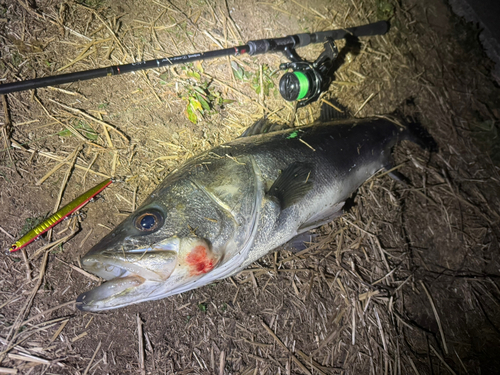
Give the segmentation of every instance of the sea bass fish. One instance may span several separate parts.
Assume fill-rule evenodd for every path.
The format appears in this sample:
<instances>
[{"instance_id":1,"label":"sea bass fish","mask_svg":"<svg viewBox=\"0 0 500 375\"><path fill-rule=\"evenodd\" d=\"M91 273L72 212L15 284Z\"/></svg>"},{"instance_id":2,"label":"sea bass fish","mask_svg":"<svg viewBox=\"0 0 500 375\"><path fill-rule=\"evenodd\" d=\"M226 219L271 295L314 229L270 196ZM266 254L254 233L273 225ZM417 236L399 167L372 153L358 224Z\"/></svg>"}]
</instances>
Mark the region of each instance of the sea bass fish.
<instances>
[{"instance_id":1,"label":"sea bass fish","mask_svg":"<svg viewBox=\"0 0 500 375\"><path fill-rule=\"evenodd\" d=\"M165 178L140 207L90 250L82 259L83 269L108 281L76 298L78 308L87 311L98 311L123 307L132 304L162 298L191 290L235 274L266 254L295 237L330 221L340 214L345 201L361 184L380 170L391 168L391 150L398 141L409 140L430 149L429 134L418 124L402 124L387 118L353 119L258 134L257 127L231 142L221 145L192 158Z\"/></svg>"}]
</instances>

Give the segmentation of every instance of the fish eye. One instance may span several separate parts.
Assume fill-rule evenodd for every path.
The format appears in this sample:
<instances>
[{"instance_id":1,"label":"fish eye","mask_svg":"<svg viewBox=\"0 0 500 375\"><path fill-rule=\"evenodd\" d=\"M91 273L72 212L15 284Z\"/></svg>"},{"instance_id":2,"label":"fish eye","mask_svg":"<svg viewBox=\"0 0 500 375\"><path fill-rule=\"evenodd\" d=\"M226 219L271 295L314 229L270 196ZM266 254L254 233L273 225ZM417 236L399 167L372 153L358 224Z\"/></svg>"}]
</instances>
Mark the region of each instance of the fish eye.
<instances>
[{"instance_id":1,"label":"fish eye","mask_svg":"<svg viewBox=\"0 0 500 375\"><path fill-rule=\"evenodd\" d=\"M160 227L163 223L163 218L159 211L154 210L150 210L139 215L135 220L135 228L143 232L150 232L154 231Z\"/></svg>"},{"instance_id":2,"label":"fish eye","mask_svg":"<svg viewBox=\"0 0 500 375\"><path fill-rule=\"evenodd\" d=\"M153 216L155 215L145 215L141 218L140 225L141 229L145 230L149 230L153 228L156 224L156 218Z\"/></svg>"}]
</instances>

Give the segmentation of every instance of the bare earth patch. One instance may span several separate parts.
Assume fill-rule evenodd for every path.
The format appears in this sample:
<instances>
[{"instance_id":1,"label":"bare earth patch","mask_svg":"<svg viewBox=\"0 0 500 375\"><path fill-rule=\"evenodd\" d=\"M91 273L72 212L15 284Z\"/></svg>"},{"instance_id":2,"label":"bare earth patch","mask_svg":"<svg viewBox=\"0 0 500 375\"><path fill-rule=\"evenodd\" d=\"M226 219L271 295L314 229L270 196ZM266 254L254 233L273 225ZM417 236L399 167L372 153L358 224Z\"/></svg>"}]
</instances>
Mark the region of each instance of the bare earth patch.
<instances>
[{"instance_id":1,"label":"bare earth patch","mask_svg":"<svg viewBox=\"0 0 500 375\"><path fill-rule=\"evenodd\" d=\"M427 0L308 1L297 2L84 0L76 2L7 0L0 1L0 83L241 45L250 40L349 27L389 18L392 30L384 36L362 38L360 54L347 54L325 99L335 97L359 118L390 113L397 108L420 119L439 143L439 153L429 154L408 143L397 147L396 164L410 182L405 186L382 174L361 186L348 213L317 230L320 240L298 254L283 248L263 258L239 275L180 295L98 314L82 313L73 307L76 296L100 283L80 270L79 259L139 204L169 172L193 155L234 138L264 114L275 122L307 124L319 117L320 102L297 111L276 92L282 56L273 54L220 59L9 94L0 112L0 248L6 251L27 223L52 212L107 177L119 176L122 181L114 184L72 218L55 227L53 232L19 252L0 256L0 373L37 374L436 374L491 374L500 369L500 261L499 250L500 144L498 138L500 90L491 80L490 65L479 46L476 29L453 16L445 3ZM211 110L197 111L188 105L197 99L201 91ZM313 61L321 51L321 46L313 45L297 52ZM61 244L45 246L67 236Z\"/></svg>"}]
</instances>

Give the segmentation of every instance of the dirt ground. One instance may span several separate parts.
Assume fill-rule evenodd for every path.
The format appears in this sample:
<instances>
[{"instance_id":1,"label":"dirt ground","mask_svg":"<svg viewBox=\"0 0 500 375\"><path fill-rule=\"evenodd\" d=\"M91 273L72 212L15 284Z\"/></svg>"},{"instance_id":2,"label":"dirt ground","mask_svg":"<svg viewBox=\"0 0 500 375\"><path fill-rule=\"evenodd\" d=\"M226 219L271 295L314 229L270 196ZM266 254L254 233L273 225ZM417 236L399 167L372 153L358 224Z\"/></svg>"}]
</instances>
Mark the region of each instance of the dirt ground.
<instances>
[{"instance_id":1,"label":"dirt ground","mask_svg":"<svg viewBox=\"0 0 500 375\"><path fill-rule=\"evenodd\" d=\"M295 115L293 106L283 101L276 90L283 56L275 54L218 59L10 94L6 96L8 112L0 111L0 248L5 250L32 224L111 175L121 178L85 208L24 251L0 256L0 373L45 374L495 374L500 367L500 264L499 247L500 193L499 88L491 79L489 63L478 42L478 29L454 16L444 2L427 0L305 1L187 1L87 0L62 2L51 0L0 0L0 83L241 45L250 40L341 28L389 18L392 30L386 35L361 39L360 53L347 53L325 98L335 97L358 118L390 113L397 108L420 119L439 144L439 152L430 154L409 143L395 149L396 164L410 182L405 186L382 174L364 184L355 195L353 206L342 217L319 229L319 241L298 254L279 248L236 276L180 295L97 314L75 310L74 299L100 282L81 271L79 259L100 239L135 209L167 174L196 153L232 139L264 115L277 122L289 123ZM295 126L307 124L319 117L319 102L296 112ZM297 52L313 60L322 49L316 44ZM200 92L209 107L197 112L188 108L201 107Z\"/></svg>"}]
</instances>

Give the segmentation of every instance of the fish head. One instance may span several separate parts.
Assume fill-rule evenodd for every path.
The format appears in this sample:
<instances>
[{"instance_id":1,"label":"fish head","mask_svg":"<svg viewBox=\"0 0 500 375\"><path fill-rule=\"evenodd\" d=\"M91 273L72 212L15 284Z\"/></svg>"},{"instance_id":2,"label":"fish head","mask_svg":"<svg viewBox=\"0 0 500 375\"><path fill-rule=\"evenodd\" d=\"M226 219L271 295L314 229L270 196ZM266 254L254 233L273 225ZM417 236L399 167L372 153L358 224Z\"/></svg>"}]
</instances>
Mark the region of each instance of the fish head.
<instances>
[{"instance_id":1,"label":"fish head","mask_svg":"<svg viewBox=\"0 0 500 375\"><path fill-rule=\"evenodd\" d=\"M178 204L168 209L163 205L156 202L142 207L121 223L90 250L81 260L82 265L85 270L106 280L103 284L77 297L77 308L86 311L99 311L117 308L149 300L158 299L209 283L210 280L200 280L216 267L222 257L221 253L213 251L212 242L206 237L198 235L195 229L190 227L186 222L196 223L195 216L199 216L187 207ZM208 222L211 227L207 228L206 222L203 233L215 233L220 231L218 223Z\"/></svg>"},{"instance_id":2,"label":"fish head","mask_svg":"<svg viewBox=\"0 0 500 375\"><path fill-rule=\"evenodd\" d=\"M87 311L97 311L117 308L136 303L163 298L190 290L230 276L240 268L246 258L256 232L258 194L251 161L240 156L238 163L231 159L211 157L206 164L202 155L169 175L152 193L141 206L94 246L81 260L84 270L108 280L100 286L77 297L77 308Z\"/></svg>"}]
</instances>

